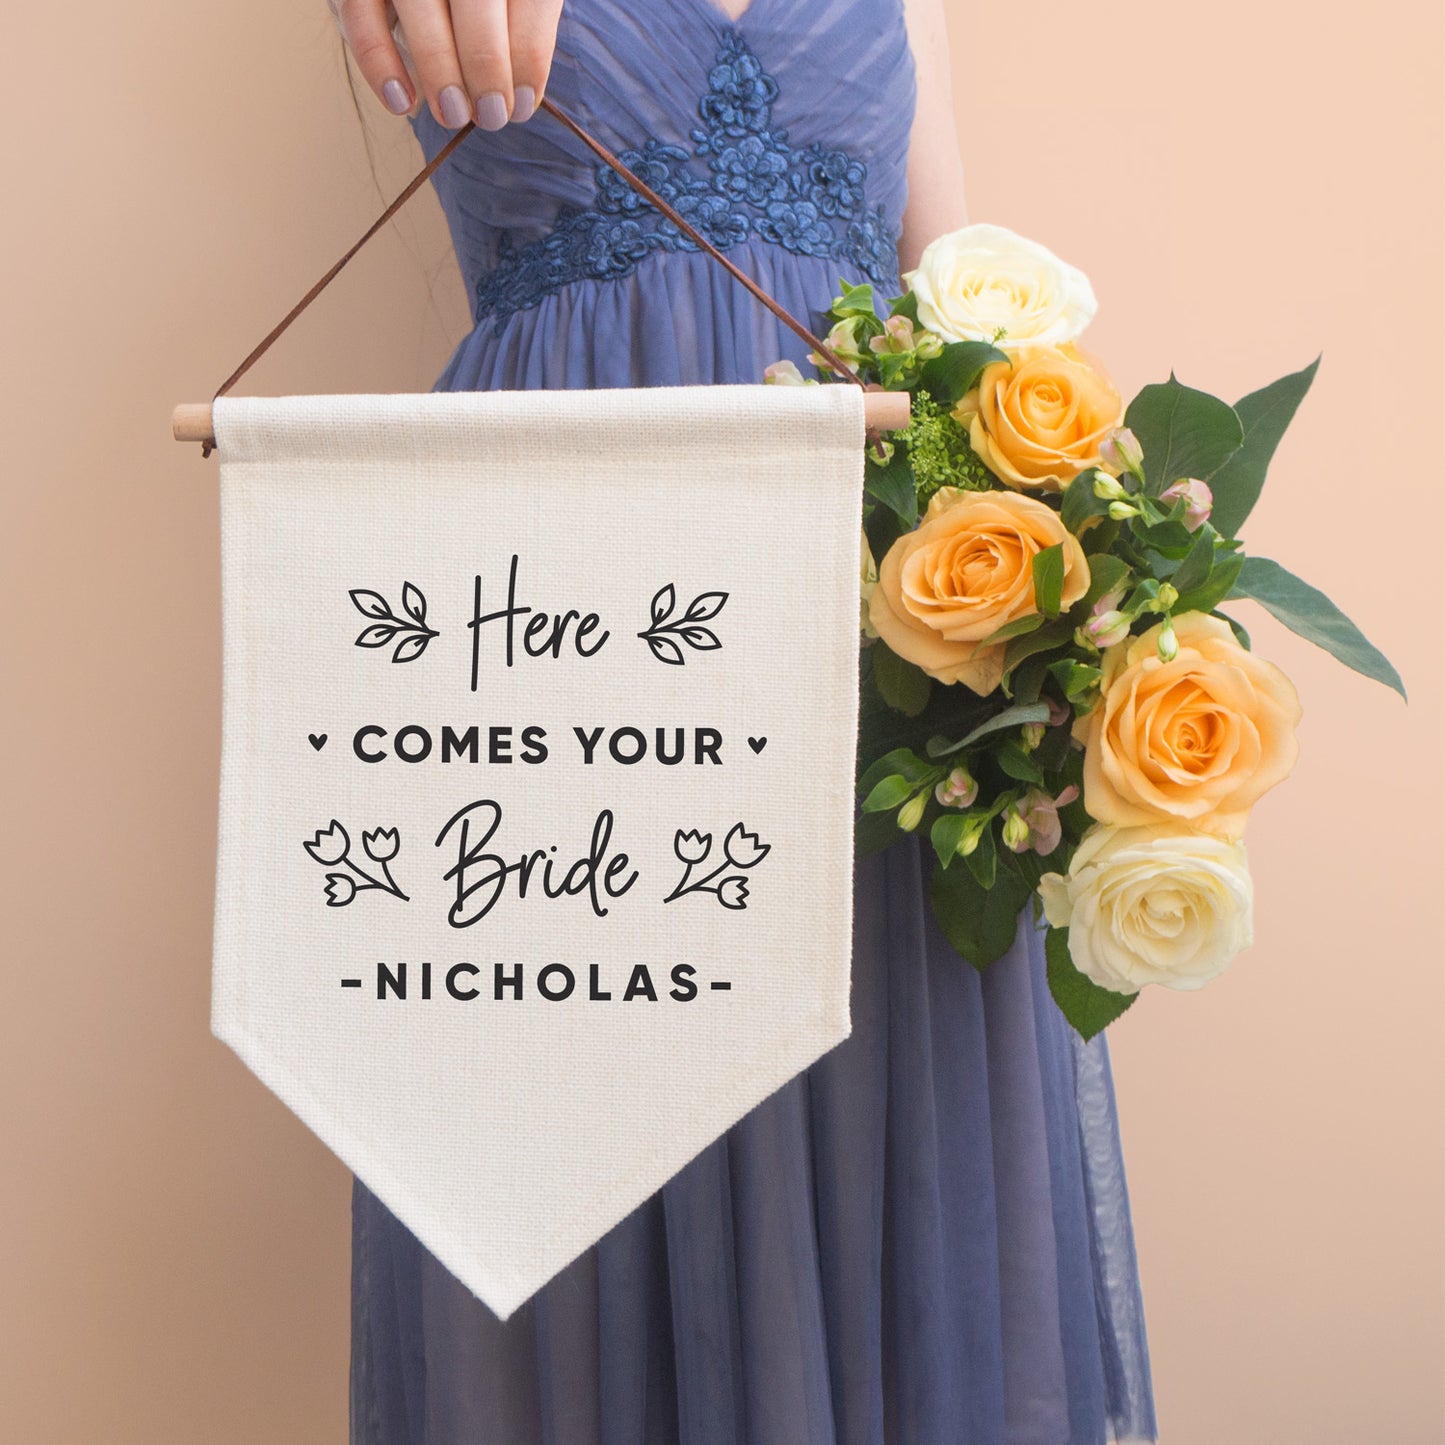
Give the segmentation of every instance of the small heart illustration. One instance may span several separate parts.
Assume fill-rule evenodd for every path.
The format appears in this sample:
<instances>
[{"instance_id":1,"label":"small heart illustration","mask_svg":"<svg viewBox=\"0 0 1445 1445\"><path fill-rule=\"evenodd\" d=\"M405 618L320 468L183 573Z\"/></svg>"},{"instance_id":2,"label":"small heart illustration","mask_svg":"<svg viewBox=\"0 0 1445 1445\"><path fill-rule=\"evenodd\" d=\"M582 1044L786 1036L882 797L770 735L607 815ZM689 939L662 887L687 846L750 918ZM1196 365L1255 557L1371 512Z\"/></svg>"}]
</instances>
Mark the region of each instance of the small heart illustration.
<instances>
[{"instance_id":1,"label":"small heart illustration","mask_svg":"<svg viewBox=\"0 0 1445 1445\"><path fill-rule=\"evenodd\" d=\"M747 740L750 747L754 754L760 754L765 747L768 740L766 736L762 737L750 737Z\"/></svg>"},{"instance_id":2,"label":"small heart illustration","mask_svg":"<svg viewBox=\"0 0 1445 1445\"><path fill-rule=\"evenodd\" d=\"M328 735L323 733L321 734L309 734L308 739L313 749L319 752L323 749L328 739Z\"/></svg>"}]
</instances>

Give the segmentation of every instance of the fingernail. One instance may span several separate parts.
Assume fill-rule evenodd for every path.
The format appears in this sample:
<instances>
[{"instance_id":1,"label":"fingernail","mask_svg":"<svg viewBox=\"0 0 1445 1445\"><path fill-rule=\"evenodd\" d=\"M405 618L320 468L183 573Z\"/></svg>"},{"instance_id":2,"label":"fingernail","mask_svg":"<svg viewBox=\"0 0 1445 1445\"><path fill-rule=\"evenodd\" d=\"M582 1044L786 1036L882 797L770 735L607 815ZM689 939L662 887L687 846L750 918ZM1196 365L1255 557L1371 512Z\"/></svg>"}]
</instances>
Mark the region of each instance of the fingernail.
<instances>
[{"instance_id":1,"label":"fingernail","mask_svg":"<svg viewBox=\"0 0 1445 1445\"><path fill-rule=\"evenodd\" d=\"M504 98L499 92L490 92L479 97L476 103L476 123L482 130L495 131L505 126L508 118Z\"/></svg>"},{"instance_id":2,"label":"fingernail","mask_svg":"<svg viewBox=\"0 0 1445 1445\"><path fill-rule=\"evenodd\" d=\"M449 85L441 91L438 104L443 124L452 129L458 129L467 123L470 117L468 102L462 89L456 85Z\"/></svg>"},{"instance_id":3,"label":"fingernail","mask_svg":"<svg viewBox=\"0 0 1445 1445\"><path fill-rule=\"evenodd\" d=\"M382 88L382 98L388 110L395 115L405 115L410 108L411 100L405 88L400 81L394 78L386 80Z\"/></svg>"},{"instance_id":4,"label":"fingernail","mask_svg":"<svg viewBox=\"0 0 1445 1445\"><path fill-rule=\"evenodd\" d=\"M533 87L525 85L518 85L514 91L514 101L512 117L513 123L525 123L534 114L536 107L535 91Z\"/></svg>"}]
</instances>

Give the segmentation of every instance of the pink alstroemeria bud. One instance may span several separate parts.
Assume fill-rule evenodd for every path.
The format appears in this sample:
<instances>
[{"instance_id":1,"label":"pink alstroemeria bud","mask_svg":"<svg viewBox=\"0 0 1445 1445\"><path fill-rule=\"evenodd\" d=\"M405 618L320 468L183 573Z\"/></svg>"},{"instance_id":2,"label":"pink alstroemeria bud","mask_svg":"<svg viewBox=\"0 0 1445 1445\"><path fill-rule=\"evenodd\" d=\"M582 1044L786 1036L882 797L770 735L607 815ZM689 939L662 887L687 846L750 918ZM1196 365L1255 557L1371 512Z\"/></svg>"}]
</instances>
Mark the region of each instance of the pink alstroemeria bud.
<instances>
[{"instance_id":1,"label":"pink alstroemeria bud","mask_svg":"<svg viewBox=\"0 0 1445 1445\"><path fill-rule=\"evenodd\" d=\"M1046 696L1044 700L1048 710L1048 727L1055 727L1063 725L1072 721L1074 714L1072 709L1066 704L1058 701L1051 697Z\"/></svg>"},{"instance_id":2,"label":"pink alstroemeria bud","mask_svg":"<svg viewBox=\"0 0 1445 1445\"><path fill-rule=\"evenodd\" d=\"M1191 532L1198 530L1209 518L1212 508L1212 491L1206 482L1197 479L1187 478L1174 483L1161 494L1160 501L1171 506L1181 498L1185 503L1184 526Z\"/></svg>"},{"instance_id":3,"label":"pink alstroemeria bud","mask_svg":"<svg viewBox=\"0 0 1445 1445\"><path fill-rule=\"evenodd\" d=\"M978 796L978 783L965 766L959 765L952 769L947 777L935 787L935 796L940 805L962 809L970 807Z\"/></svg>"},{"instance_id":4,"label":"pink alstroemeria bud","mask_svg":"<svg viewBox=\"0 0 1445 1445\"><path fill-rule=\"evenodd\" d=\"M913 350L915 345L914 331L912 322L908 317L901 315L892 315L885 320L883 334L872 336L868 343L870 349L876 354L887 352L903 354Z\"/></svg>"},{"instance_id":5,"label":"pink alstroemeria bud","mask_svg":"<svg viewBox=\"0 0 1445 1445\"><path fill-rule=\"evenodd\" d=\"M1143 481L1143 451L1135 435L1128 427L1117 427L1100 444L1099 454L1102 465L1116 475L1127 473Z\"/></svg>"},{"instance_id":6,"label":"pink alstroemeria bud","mask_svg":"<svg viewBox=\"0 0 1445 1445\"><path fill-rule=\"evenodd\" d=\"M1091 644L1101 650L1122 642L1128 636L1132 620L1127 612L1111 609L1089 619L1084 625L1082 630Z\"/></svg>"},{"instance_id":7,"label":"pink alstroemeria bud","mask_svg":"<svg viewBox=\"0 0 1445 1445\"><path fill-rule=\"evenodd\" d=\"M1075 785L1069 785L1056 798L1037 788L1030 789L1019 805L1021 816L1028 831L1028 843L1041 857L1052 853L1062 839L1062 826L1058 810L1078 798L1079 790Z\"/></svg>"}]
</instances>

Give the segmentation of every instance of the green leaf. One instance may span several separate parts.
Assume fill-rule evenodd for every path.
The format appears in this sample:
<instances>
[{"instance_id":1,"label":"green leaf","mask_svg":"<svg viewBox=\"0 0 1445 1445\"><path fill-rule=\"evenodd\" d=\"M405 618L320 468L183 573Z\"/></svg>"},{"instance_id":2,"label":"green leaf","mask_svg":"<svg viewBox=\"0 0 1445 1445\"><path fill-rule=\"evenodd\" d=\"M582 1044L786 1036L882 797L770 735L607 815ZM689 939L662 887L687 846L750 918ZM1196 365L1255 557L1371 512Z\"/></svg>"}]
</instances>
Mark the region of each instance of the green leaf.
<instances>
[{"instance_id":1,"label":"green leaf","mask_svg":"<svg viewBox=\"0 0 1445 1445\"><path fill-rule=\"evenodd\" d=\"M908 716L918 716L927 704L931 690L931 679L917 666L901 658L881 642L874 645L873 678L880 694L889 706Z\"/></svg>"},{"instance_id":2,"label":"green leaf","mask_svg":"<svg viewBox=\"0 0 1445 1445\"><path fill-rule=\"evenodd\" d=\"M1037 785L1043 785L1043 776L1037 765L1018 743L1010 741L1001 745L996 752L996 757L1001 770L1008 776L1017 780Z\"/></svg>"},{"instance_id":3,"label":"green leaf","mask_svg":"<svg viewBox=\"0 0 1445 1445\"><path fill-rule=\"evenodd\" d=\"M911 529L918 520L917 494L913 470L905 454L898 450L885 467L869 459L865 469L864 488L867 493L892 511L905 529Z\"/></svg>"},{"instance_id":4,"label":"green leaf","mask_svg":"<svg viewBox=\"0 0 1445 1445\"><path fill-rule=\"evenodd\" d=\"M845 278L840 278L840 295L833 299L830 314L841 321L851 315L858 315L876 320L877 311L871 284L852 285Z\"/></svg>"},{"instance_id":5,"label":"green leaf","mask_svg":"<svg viewBox=\"0 0 1445 1445\"><path fill-rule=\"evenodd\" d=\"M1197 588L1182 592L1172 611L1176 615L1189 611L1211 611L1233 591L1244 560L1241 554L1233 554L1217 559L1208 580Z\"/></svg>"},{"instance_id":6,"label":"green leaf","mask_svg":"<svg viewBox=\"0 0 1445 1445\"><path fill-rule=\"evenodd\" d=\"M1084 523L1093 517L1106 516L1109 502L1094 495L1093 481L1097 469L1091 469L1075 477L1064 489L1061 508L1061 519L1068 530L1077 536L1081 533Z\"/></svg>"},{"instance_id":7,"label":"green leaf","mask_svg":"<svg viewBox=\"0 0 1445 1445\"><path fill-rule=\"evenodd\" d=\"M895 774L883 778L872 788L862 803L862 811L869 813L893 810L907 800L915 790L915 786L907 778Z\"/></svg>"},{"instance_id":8,"label":"green leaf","mask_svg":"<svg viewBox=\"0 0 1445 1445\"><path fill-rule=\"evenodd\" d=\"M983 370L990 364L1009 361L1009 355L987 342L974 340L946 343L940 354L924 366L919 383L943 405L950 408L976 384Z\"/></svg>"},{"instance_id":9,"label":"green leaf","mask_svg":"<svg viewBox=\"0 0 1445 1445\"><path fill-rule=\"evenodd\" d=\"M941 866L946 867L956 857L958 844L970 825L964 813L949 810L935 820L930 829L930 839Z\"/></svg>"},{"instance_id":10,"label":"green leaf","mask_svg":"<svg viewBox=\"0 0 1445 1445\"><path fill-rule=\"evenodd\" d=\"M1039 653L1025 660L1005 678L1003 686L1006 693L1021 704L1034 703L1040 699L1043 681L1048 665L1048 659L1045 654Z\"/></svg>"},{"instance_id":11,"label":"green leaf","mask_svg":"<svg viewBox=\"0 0 1445 1445\"><path fill-rule=\"evenodd\" d=\"M1035 605L1045 617L1054 618L1059 615L1065 570L1063 543L1057 543L1035 554L1032 563L1032 575Z\"/></svg>"},{"instance_id":12,"label":"green leaf","mask_svg":"<svg viewBox=\"0 0 1445 1445\"><path fill-rule=\"evenodd\" d=\"M1009 673L1020 663L1036 653L1049 651L1072 640L1073 628L1067 621L1060 619L1048 623L1023 636L1011 640L1005 650L1003 664L1005 674Z\"/></svg>"},{"instance_id":13,"label":"green leaf","mask_svg":"<svg viewBox=\"0 0 1445 1445\"><path fill-rule=\"evenodd\" d=\"M1069 953L1069 929L1049 929L1045 943L1048 985L1052 996L1067 1020L1087 1042L1126 1011L1136 1000L1137 994L1124 994L1100 987L1076 969Z\"/></svg>"},{"instance_id":14,"label":"green leaf","mask_svg":"<svg viewBox=\"0 0 1445 1445\"><path fill-rule=\"evenodd\" d=\"M1279 442L1314 379L1319 363L1319 357L1309 366L1242 398L1234 407L1244 427L1242 448L1210 479L1213 501L1210 523L1225 536L1236 536L1256 503L1265 481L1267 469Z\"/></svg>"},{"instance_id":15,"label":"green leaf","mask_svg":"<svg viewBox=\"0 0 1445 1445\"><path fill-rule=\"evenodd\" d=\"M976 727L962 739L934 756L942 757L957 752L991 733L1013 727L1019 727L1031 722L1047 722L1049 713L1048 706L1044 702L1012 705Z\"/></svg>"},{"instance_id":16,"label":"green leaf","mask_svg":"<svg viewBox=\"0 0 1445 1445\"><path fill-rule=\"evenodd\" d=\"M1072 703L1082 698L1101 681L1102 671L1100 667L1082 663L1073 658L1064 658L1050 664L1048 670L1058 683L1068 701Z\"/></svg>"},{"instance_id":17,"label":"green leaf","mask_svg":"<svg viewBox=\"0 0 1445 1445\"><path fill-rule=\"evenodd\" d=\"M1174 481L1186 478L1207 479L1240 448L1245 433L1239 417L1227 403L1209 394L1183 385L1172 375L1167 383L1146 386L1128 407L1125 420L1143 448L1143 465L1148 488L1156 494Z\"/></svg>"},{"instance_id":18,"label":"green leaf","mask_svg":"<svg viewBox=\"0 0 1445 1445\"><path fill-rule=\"evenodd\" d=\"M896 815L890 811L863 815L855 821L854 838L855 858L864 858L885 850L906 836L896 825Z\"/></svg>"},{"instance_id":19,"label":"green leaf","mask_svg":"<svg viewBox=\"0 0 1445 1445\"><path fill-rule=\"evenodd\" d=\"M889 303L889 316L904 316L917 326L919 321L917 296L913 291L909 290L902 295L892 299Z\"/></svg>"},{"instance_id":20,"label":"green leaf","mask_svg":"<svg viewBox=\"0 0 1445 1445\"><path fill-rule=\"evenodd\" d=\"M1214 567L1215 557L1214 534L1211 528L1207 526L1201 528L1191 549L1170 579L1181 595L1202 587L1207 582Z\"/></svg>"},{"instance_id":21,"label":"green leaf","mask_svg":"<svg viewBox=\"0 0 1445 1445\"><path fill-rule=\"evenodd\" d=\"M871 764L859 779L858 786L861 791L871 790L882 779L892 774L897 774L916 785L928 779L935 771L928 762L920 758L909 748L901 747L894 749Z\"/></svg>"},{"instance_id":22,"label":"green leaf","mask_svg":"<svg viewBox=\"0 0 1445 1445\"><path fill-rule=\"evenodd\" d=\"M1086 615L1094 603L1121 584L1128 577L1130 569L1123 560L1111 554L1105 553L1089 559L1090 586L1074 610Z\"/></svg>"},{"instance_id":23,"label":"green leaf","mask_svg":"<svg viewBox=\"0 0 1445 1445\"><path fill-rule=\"evenodd\" d=\"M1397 691L1404 698L1408 697L1402 680L1394 666L1325 595L1268 558L1246 557L1234 589L1234 595L1254 599L1293 632L1325 650L1348 667Z\"/></svg>"},{"instance_id":24,"label":"green leaf","mask_svg":"<svg viewBox=\"0 0 1445 1445\"><path fill-rule=\"evenodd\" d=\"M1166 552L1172 551L1183 557L1193 545L1195 539L1181 520L1169 519L1151 523L1139 518L1131 519L1130 527L1136 537L1147 544Z\"/></svg>"},{"instance_id":25,"label":"green leaf","mask_svg":"<svg viewBox=\"0 0 1445 1445\"><path fill-rule=\"evenodd\" d=\"M966 856L965 863L979 885L986 890L992 889L996 881L997 867L997 855L993 830L993 822L991 818L985 825L979 836L978 844L974 851Z\"/></svg>"},{"instance_id":26,"label":"green leaf","mask_svg":"<svg viewBox=\"0 0 1445 1445\"><path fill-rule=\"evenodd\" d=\"M1018 913L1030 896L1027 886L1014 873L999 869L993 888L983 888L969 868L934 869L930 885L930 897L935 916L950 945L980 972L1004 954L1013 943L1017 933Z\"/></svg>"},{"instance_id":27,"label":"green leaf","mask_svg":"<svg viewBox=\"0 0 1445 1445\"><path fill-rule=\"evenodd\" d=\"M1045 620L1043 613L1033 613L1017 619L1000 627L986 637L980 645L985 646L1034 632L1042 626Z\"/></svg>"},{"instance_id":28,"label":"green leaf","mask_svg":"<svg viewBox=\"0 0 1445 1445\"><path fill-rule=\"evenodd\" d=\"M1247 630L1234 618L1216 610L1210 614L1227 622L1231 629L1238 644L1246 651L1252 650L1251 638Z\"/></svg>"}]
</instances>

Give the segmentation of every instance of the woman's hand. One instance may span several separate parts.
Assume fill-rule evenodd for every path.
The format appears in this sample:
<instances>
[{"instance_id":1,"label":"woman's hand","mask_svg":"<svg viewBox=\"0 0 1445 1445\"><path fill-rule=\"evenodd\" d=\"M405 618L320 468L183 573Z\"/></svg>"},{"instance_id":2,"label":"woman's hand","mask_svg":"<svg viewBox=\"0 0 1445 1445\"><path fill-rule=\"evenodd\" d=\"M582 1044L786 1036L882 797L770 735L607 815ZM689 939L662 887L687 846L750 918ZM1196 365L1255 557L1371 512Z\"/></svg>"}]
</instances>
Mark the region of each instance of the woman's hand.
<instances>
[{"instance_id":1,"label":"woman's hand","mask_svg":"<svg viewBox=\"0 0 1445 1445\"><path fill-rule=\"evenodd\" d=\"M531 117L546 86L563 0L383 0L327 0L363 76L387 109L398 116L412 113L417 103L417 81L438 123L455 130L473 118L481 129L498 130L510 121L524 122ZM411 66L402 56L409 51Z\"/></svg>"}]
</instances>

